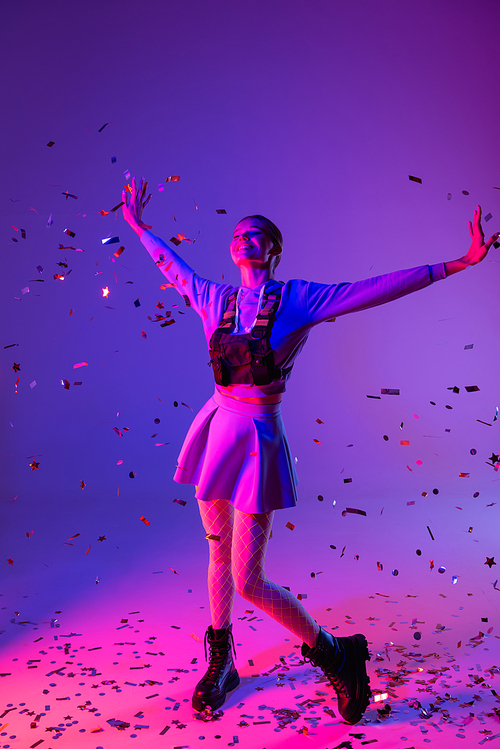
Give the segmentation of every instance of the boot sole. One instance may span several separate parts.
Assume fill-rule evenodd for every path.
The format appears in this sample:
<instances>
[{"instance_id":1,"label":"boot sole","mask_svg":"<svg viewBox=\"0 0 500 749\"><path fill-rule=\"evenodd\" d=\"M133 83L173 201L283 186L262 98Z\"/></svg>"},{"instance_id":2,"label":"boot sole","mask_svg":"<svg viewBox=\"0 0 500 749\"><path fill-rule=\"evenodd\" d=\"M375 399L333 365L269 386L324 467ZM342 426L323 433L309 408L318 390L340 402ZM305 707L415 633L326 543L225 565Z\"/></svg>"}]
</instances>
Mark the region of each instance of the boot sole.
<instances>
[{"instance_id":1,"label":"boot sole","mask_svg":"<svg viewBox=\"0 0 500 749\"><path fill-rule=\"evenodd\" d=\"M356 671L356 676L359 687L360 695L356 711L352 716L346 717L342 716L344 721L351 725L357 723L362 717L368 706L371 695L371 690L369 686L370 680L367 674L365 661L370 660L370 657L365 636L360 633L350 637L353 645Z\"/></svg>"},{"instance_id":2,"label":"boot sole","mask_svg":"<svg viewBox=\"0 0 500 749\"><path fill-rule=\"evenodd\" d=\"M239 675L236 670L227 682L223 691L219 695L215 695L212 699L205 699L197 697L193 694L192 701L192 706L194 710L200 712L209 707L213 710L217 709L225 703L227 697L227 693L235 689L239 685L240 681Z\"/></svg>"}]
</instances>

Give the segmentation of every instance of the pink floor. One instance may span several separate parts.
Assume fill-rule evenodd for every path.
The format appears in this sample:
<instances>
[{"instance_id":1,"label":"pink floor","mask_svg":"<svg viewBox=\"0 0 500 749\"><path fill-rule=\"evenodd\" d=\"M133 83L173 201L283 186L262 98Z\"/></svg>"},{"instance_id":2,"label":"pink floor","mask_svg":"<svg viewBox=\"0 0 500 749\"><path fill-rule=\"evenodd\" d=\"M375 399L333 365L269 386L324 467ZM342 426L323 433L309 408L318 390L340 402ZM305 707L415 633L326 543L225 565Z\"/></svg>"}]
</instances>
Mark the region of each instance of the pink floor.
<instances>
[{"instance_id":1,"label":"pink floor","mask_svg":"<svg viewBox=\"0 0 500 749\"><path fill-rule=\"evenodd\" d=\"M334 603L319 575L310 587L311 611L321 624L341 635L362 631L367 634L372 655L369 671L374 695L386 693L386 698L371 704L363 720L355 726L345 725L337 714L335 695L320 673L301 660L300 642L258 611L247 611L244 601L237 601L234 620L241 685L231 695L216 719L208 723L195 718L190 703L193 687L204 670L203 634L208 619L202 573L189 579L190 588L167 568L141 574L106 591L106 581L98 584L86 604L65 603L65 593L52 592L45 602L13 590L1 597L4 643L0 664L0 747L83 747L90 749L121 747L130 739L138 746L184 747L237 745L267 749L278 746L327 748L375 745L392 749L458 746L472 747L500 737L500 667L499 638L491 621L474 624L489 592L446 584L437 574L420 590L413 586L411 598L395 578L379 577L381 587L358 597L349 595L349 579L344 579L340 606Z\"/></svg>"}]
</instances>

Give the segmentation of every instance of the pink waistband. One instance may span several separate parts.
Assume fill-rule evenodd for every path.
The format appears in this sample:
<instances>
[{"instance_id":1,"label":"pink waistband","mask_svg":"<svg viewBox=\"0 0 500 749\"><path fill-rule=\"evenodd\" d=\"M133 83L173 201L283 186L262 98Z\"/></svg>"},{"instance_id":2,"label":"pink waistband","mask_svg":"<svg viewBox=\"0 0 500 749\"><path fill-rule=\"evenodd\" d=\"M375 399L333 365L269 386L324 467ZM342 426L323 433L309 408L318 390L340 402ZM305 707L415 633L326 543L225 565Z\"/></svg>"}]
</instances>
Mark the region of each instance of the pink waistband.
<instances>
[{"instance_id":1,"label":"pink waistband","mask_svg":"<svg viewBox=\"0 0 500 749\"><path fill-rule=\"evenodd\" d=\"M219 407L237 414L254 418L273 418L281 413L281 403L271 404L257 404L240 401L225 395L216 389L213 396L213 400Z\"/></svg>"}]
</instances>

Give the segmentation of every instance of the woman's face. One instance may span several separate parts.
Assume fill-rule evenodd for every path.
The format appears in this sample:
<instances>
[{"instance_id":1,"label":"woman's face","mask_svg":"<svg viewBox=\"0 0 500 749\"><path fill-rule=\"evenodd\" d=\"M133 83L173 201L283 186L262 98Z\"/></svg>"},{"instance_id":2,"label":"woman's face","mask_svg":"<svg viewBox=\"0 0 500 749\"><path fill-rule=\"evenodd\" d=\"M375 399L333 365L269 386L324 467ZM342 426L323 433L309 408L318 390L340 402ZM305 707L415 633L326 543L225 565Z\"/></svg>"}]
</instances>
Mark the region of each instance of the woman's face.
<instances>
[{"instance_id":1,"label":"woman's face","mask_svg":"<svg viewBox=\"0 0 500 749\"><path fill-rule=\"evenodd\" d=\"M274 245L273 241L264 232L262 225L258 219L252 218L250 219L245 219L236 226L230 246L231 257L233 261L238 267L247 266L262 268L263 267L269 267L271 257L276 253L272 252Z\"/></svg>"}]
</instances>

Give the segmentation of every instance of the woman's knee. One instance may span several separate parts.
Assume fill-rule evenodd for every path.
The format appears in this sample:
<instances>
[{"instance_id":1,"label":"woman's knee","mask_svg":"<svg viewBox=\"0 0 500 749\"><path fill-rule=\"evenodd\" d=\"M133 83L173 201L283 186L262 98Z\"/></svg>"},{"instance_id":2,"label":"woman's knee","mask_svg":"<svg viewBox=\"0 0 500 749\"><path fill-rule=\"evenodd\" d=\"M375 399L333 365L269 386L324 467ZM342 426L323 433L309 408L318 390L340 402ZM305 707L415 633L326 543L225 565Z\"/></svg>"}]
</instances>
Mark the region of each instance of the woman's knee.
<instances>
[{"instance_id":1,"label":"woman's knee","mask_svg":"<svg viewBox=\"0 0 500 749\"><path fill-rule=\"evenodd\" d=\"M248 601L254 601L261 597L261 593L263 584L263 578L261 575L253 573L249 573L248 570L233 570L233 575L236 592L243 598Z\"/></svg>"}]
</instances>

